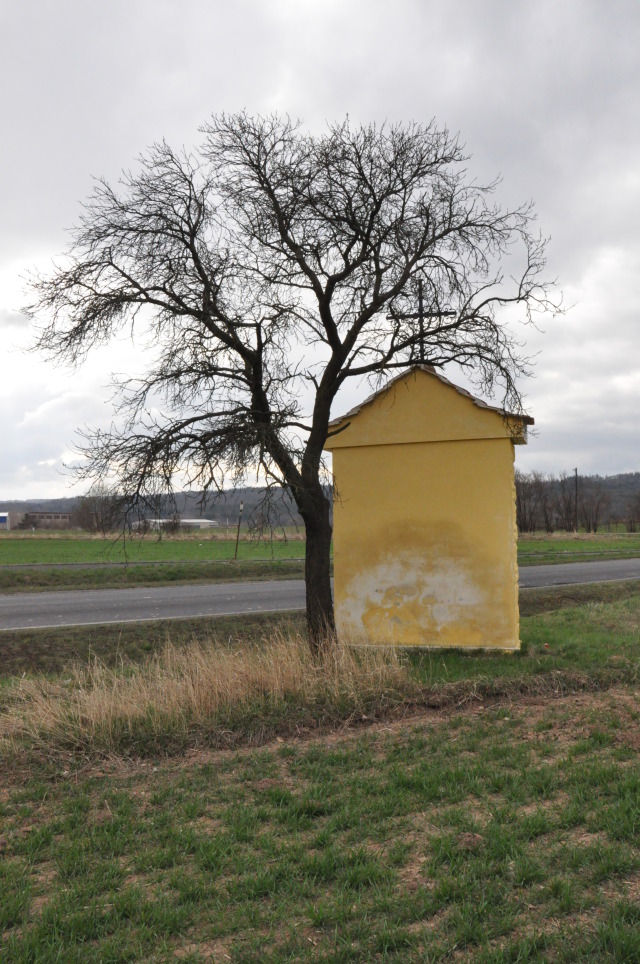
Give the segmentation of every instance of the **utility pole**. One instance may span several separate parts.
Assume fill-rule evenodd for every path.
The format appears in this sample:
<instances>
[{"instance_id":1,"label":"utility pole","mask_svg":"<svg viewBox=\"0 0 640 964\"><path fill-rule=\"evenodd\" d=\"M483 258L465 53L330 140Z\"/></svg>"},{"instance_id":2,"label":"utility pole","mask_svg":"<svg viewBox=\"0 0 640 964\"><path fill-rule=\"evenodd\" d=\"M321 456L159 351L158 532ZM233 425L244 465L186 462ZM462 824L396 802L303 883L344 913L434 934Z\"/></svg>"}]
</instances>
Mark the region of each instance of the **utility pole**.
<instances>
[{"instance_id":1,"label":"utility pole","mask_svg":"<svg viewBox=\"0 0 640 964\"><path fill-rule=\"evenodd\" d=\"M237 526L237 530L235 546L234 560L237 560L238 551L238 547L240 532L240 528L243 511L243 501L241 501L239 508L239 514Z\"/></svg>"},{"instance_id":2,"label":"utility pole","mask_svg":"<svg viewBox=\"0 0 640 964\"><path fill-rule=\"evenodd\" d=\"M456 312L452 310L434 311L424 311L423 283L422 279L418 279L418 313L392 313L386 316L388 319L395 320L405 319L406 320L417 319L419 323L419 360L420 364L424 364L425 360L424 351L425 327L424 323L426 318L445 317L454 317Z\"/></svg>"},{"instance_id":3,"label":"utility pole","mask_svg":"<svg viewBox=\"0 0 640 964\"><path fill-rule=\"evenodd\" d=\"M575 476L575 493L574 500L575 498L574 515L574 530L577 535L578 531L578 471L577 466L574 470Z\"/></svg>"}]
</instances>

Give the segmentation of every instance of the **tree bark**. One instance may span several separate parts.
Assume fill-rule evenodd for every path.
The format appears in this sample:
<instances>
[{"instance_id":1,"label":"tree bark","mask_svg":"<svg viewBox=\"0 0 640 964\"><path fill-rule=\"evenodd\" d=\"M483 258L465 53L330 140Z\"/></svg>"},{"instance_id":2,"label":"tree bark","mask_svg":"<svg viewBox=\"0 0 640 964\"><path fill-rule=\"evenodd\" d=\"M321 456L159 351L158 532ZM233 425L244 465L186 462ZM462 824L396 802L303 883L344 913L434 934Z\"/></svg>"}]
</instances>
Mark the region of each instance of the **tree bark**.
<instances>
[{"instance_id":1,"label":"tree bark","mask_svg":"<svg viewBox=\"0 0 640 964\"><path fill-rule=\"evenodd\" d=\"M323 494L319 500L315 500L314 512L303 516L305 522L306 538L305 578L306 592L306 611L309 643L313 656L318 656L329 649L336 642L336 632L330 574L330 559L332 528L329 515L330 507L328 500Z\"/></svg>"}]
</instances>

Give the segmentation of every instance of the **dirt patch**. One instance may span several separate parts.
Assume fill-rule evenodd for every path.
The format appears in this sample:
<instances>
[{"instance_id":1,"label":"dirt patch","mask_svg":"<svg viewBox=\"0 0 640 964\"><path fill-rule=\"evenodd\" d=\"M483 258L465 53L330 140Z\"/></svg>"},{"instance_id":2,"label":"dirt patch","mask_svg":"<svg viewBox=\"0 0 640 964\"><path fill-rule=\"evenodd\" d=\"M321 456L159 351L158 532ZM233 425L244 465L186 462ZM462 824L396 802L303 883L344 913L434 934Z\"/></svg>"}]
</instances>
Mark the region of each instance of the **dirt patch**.
<instances>
[{"instance_id":1,"label":"dirt patch","mask_svg":"<svg viewBox=\"0 0 640 964\"><path fill-rule=\"evenodd\" d=\"M44 908L50 900L50 896L44 895L34 897L31 901L29 909L31 917L39 916Z\"/></svg>"},{"instance_id":2,"label":"dirt patch","mask_svg":"<svg viewBox=\"0 0 640 964\"><path fill-rule=\"evenodd\" d=\"M580 828L565 831L567 842L582 848L589 848L607 842L607 835L603 832L591 832Z\"/></svg>"},{"instance_id":3,"label":"dirt patch","mask_svg":"<svg viewBox=\"0 0 640 964\"><path fill-rule=\"evenodd\" d=\"M400 890L412 892L422 888L430 891L435 887L434 882L425 876L425 865L428 861L428 857L423 854L414 854L407 863L398 871L398 886Z\"/></svg>"},{"instance_id":4,"label":"dirt patch","mask_svg":"<svg viewBox=\"0 0 640 964\"><path fill-rule=\"evenodd\" d=\"M623 886L625 897L631 902L637 904L640 900L640 876L638 874L625 880Z\"/></svg>"},{"instance_id":5,"label":"dirt patch","mask_svg":"<svg viewBox=\"0 0 640 964\"><path fill-rule=\"evenodd\" d=\"M147 874L130 873L125 877L120 886L122 890L126 887L140 889L149 898L155 898L157 895L157 888L154 883Z\"/></svg>"},{"instance_id":6,"label":"dirt patch","mask_svg":"<svg viewBox=\"0 0 640 964\"><path fill-rule=\"evenodd\" d=\"M640 751L640 727L636 724L636 728L632 730L627 729L616 734L615 739L616 744L636 751Z\"/></svg>"},{"instance_id":7,"label":"dirt patch","mask_svg":"<svg viewBox=\"0 0 640 964\"><path fill-rule=\"evenodd\" d=\"M254 789L264 792L270 789L286 789L290 791L300 792L307 782L299 777L294 779L289 771L286 761L281 759L275 759L271 761L277 765L278 773L278 777L266 777L261 779L253 784Z\"/></svg>"},{"instance_id":8,"label":"dirt patch","mask_svg":"<svg viewBox=\"0 0 640 964\"><path fill-rule=\"evenodd\" d=\"M470 832L465 832L458 836L457 841L459 849L470 852L477 851L482 846L484 839L481 834Z\"/></svg>"},{"instance_id":9,"label":"dirt patch","mask_svg":"<svg viewBox=\"0 0 640 964\"><path fill-rule=\"evenodd\" d=\"M221 819L205 816L199 818L194 822L194 826L205 835L211 835L220 831L224 825Z\"/></svg>"},{"instance_id":10,"label":"dirt patch","mask_svg":"<svg viewBox=\"0 0 640 964\"><path fill-rule=\"evenodd\" d=\"M196 953L207 962L220 962L232 959L228 952L230 947L229 942L218 939L219 940L206 941L199 943L191 943L183 947L177 948L173 951L175 959L180 960Z\"/></svg>"}]
</instances>

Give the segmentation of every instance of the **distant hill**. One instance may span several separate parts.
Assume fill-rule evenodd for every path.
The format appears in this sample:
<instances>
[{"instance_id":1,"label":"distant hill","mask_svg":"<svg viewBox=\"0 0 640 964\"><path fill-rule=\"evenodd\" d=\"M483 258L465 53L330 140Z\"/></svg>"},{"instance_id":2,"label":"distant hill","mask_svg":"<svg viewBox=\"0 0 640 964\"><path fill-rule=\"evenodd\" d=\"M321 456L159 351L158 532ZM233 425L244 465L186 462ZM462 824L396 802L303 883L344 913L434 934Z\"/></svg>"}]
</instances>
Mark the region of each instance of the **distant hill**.
<instances>
[{"instance_id":1,"label":"distant hill","mask_svg":"<svg viewBox=\"0 0 640 964\"><path fill-rule=\"evenodd\" d=\"M202 516L217 521L222 525L235 523L238 517L240 502L243 501L243 521L256 523L261 518L266 519L269 512L278 525L303 525L302 520L292 500L286 491L280 488L271 490L266 503L266 489L259 487L248 487L232 490L226 490L221 493L209 496L205 506L201 504L201 493L185 492L177 494L175 498L178 514L185 518Z\"/></svg>"},{"instance_id":2,"label":"distant hill","mask_svg":"<svg viewBox=\"0 0 640 964\"><path fill-rule=\"evenodd\" d=\"M238 518L240 502L243 502L243 523L256 524L261 519L266 520L268 512L275 521L275 524L285 526L302 525L302 520L288 494L282 489L270 489L267 506L265 489L261 487L244 487L209 495L203 505L201 492L183 492L175 495L175 504L178 514L184 518L192 518L203 517L217 521L220 525L235 524ZM21 512L55 512L74 513L82 496L50 499L14 500L0 501L0 511ZM162 515L172 515L173 508L168 498L166 504L160 511Z\"/></svg>"},{"instance_id":3,"label":"distant hill","mask_svg":"<svg viewBox=\"0 0 640 964\"><path fill-rule=\"evenodd\" d=\"M610 510L611 517L625 518L629 504L633 498L640 494L640 472L635 472L602 477L596 476L585 477L593 482L601 484L611 499Z\"/></svg>"},{"instance_id":4,"label":"distant hill","mask_svg":"<svg viewBox=\"0 0 640 964\"><path fill-rule=\"evenodd\" d=\"M605 477L597 475L578 475L577 486L573 474L562 473L559 477L535 472L527 473L516 471L516 513L519 532L531 532L543 529L549 532L559 530L572 531L577 523L586 532L595 532L604 526L623 523L630 533L640 530L640 473L627 473Z\"/></svg>"},{"instance_id":5,"label":"distant hill","mask_svg":"<svg viewBox=\"0 0 640 964\"><path fill-rule=\"evenodd\" d=\"M201 492L184 492L176 494L175 499L178 514L184 518L205 517L216 521L221 525L234 525L238 518L240 502L244 504L243 523L255 523L266 514L265 489L261 487L244 487L210 495L203 506ZM579 484L589 483L601 487L608 496L606 513L609 518L615 520L625 520L630 502L640 495L640 471L606 476L579 476ZM78 504L80 496L51 499L19 500L0 501L0 510L19 512L73 512ZM270 512L277 525L304 525L291 499L283 489L272 489L269 495ZM171 514L172 510L168 501L162 514Z\"/></svg>"},{"instance_id":6,"label":"distant hill","mask_svg":"<svg viewBox=\"0 0 640 964\"><path fill-rule=\"evenodd\" d=\"M67 498L23 500L0 500L0 511L25 512L60 512L69 513L73 512L79 500L79 497L65 497Z\"/></svg>"}]
</instances>

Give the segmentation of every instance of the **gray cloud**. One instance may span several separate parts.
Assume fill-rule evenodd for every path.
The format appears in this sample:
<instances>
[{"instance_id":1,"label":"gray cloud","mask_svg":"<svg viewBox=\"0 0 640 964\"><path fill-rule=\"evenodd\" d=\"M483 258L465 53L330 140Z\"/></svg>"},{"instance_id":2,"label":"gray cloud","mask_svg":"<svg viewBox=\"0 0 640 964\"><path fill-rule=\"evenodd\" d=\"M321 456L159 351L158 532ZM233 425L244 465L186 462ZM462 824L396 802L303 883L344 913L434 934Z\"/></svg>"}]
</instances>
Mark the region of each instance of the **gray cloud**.
<instances>
[{"instance_id":1,"label":"gray cloud","mask_svg":"<svg viewBox=\"0 0 640 964\"><path fill-rule=\"evenodd\" d=\"M14 391L10 398L2 400L3 421L13 429L5 438L5 443L0 450L0 478L2 482L2 498L44 497L51 493L63 493L75 482L68 467L78 459L73 449L77 429L84 421L98 423L104 419L104 407L101 401L91 394L72 391L51 393L34 387Z\"/></svg>"},{"instance_id":2,"label":"gray cloud","mask_svg":"<svg viewBox=\"0 0 640 964\"><path fill-rule=\"evenodd\" d=\"M242 0L234 4L201 0L142 0L99 5L67 0L61 17L59 4L5 4L0 42L0 102L4 150L0 183L0 330L3 340L23 344L18 275L33 261L45 264L67 244L66 229L77 219L94 174L115 179L149 143L165 136L173 145L198 143L197 126L218 110L289 111L317 130L348 112L356 122L436 119L460 133L470 152L469 173L485 181L502 174L498 198L509 205L535 198L542 232L551 235L549 273L558 276L574 309L561 320L545 322L546 333L526 332L528 350L538 354L535 379L523 386L541 434L518 453L519 464L551 470L577 463L601 472L637 467L638 350L640 302L636 293L640 248L635 216L640 203L638 92L640 85L640 12L636 0L545 0L529 5L506 0L451 0L447 4L410 0ZM60 459L85 412L99 420L108 417L104 391L94 412L88 374L74 376L80 395L72 402L63 378L52 375L31 356L13 355L4 370L0 401L11 422L0 459L0 498L39 484L65 490L46 460ZM125 370L131 359L119 363L117 350L110 357L114 367Z\"/></svg>"},{"instance_id":3,"label":"gray cloud","mask_svg":"<svg viewBox=\"0 0 640 964\"><path fill-rule=\"evenodd\" d=\"M0 330L7 332L10 329L27 330L29 326L29 319L22 313L5 308L0 308Z\"/></svg>"}]
</instances>

